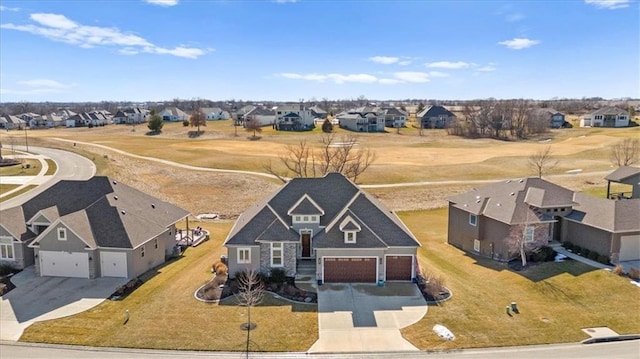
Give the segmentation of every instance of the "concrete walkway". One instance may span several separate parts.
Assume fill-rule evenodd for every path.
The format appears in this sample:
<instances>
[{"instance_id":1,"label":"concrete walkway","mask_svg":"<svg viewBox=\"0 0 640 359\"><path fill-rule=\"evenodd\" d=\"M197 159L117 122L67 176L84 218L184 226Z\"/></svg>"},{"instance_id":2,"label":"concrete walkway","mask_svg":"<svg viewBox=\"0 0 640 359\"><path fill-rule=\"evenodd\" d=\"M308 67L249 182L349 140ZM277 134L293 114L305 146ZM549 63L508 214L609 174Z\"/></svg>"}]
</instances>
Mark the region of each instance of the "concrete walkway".
<instances>
[{"instance_id":1,"label":"concrete walkway","mask_svg":"<svg viewBox=\"0 0 640 359\"><path fill-rule=\"evenodd\" d=\"M593 267L603 269L608 268L612 270L613 266L603 264L599 262L595 261L589 259L573 253L568 251L559 243L556 242L549 245L549 247L553 248L556 252L564 255L569 258L583 263Z\"/></svg>"},{"instance_id":2,"label":"concrete walkway","mask_svg":"<svg viewBox=\"0 0 640 359\"><path fill-rule=\"evenodd\" d=\"M49 180L53 176L45 176L49 166L46 159L50 159L44 155L28 153L21 151L15 151L20 154L12 155L6 155L5 158L24 159L29 159L38 160L40 163L40 170L38 174L33 176L0 176L0 184L20 185L17 187L4 193L0 194L0 198L3 198L21 190L26 187L32 185L40 185Z\"/></svg>"},{"instance_id":3,"label":"concrete walkway","mask_svg":"<svg viewBox=\"0 0 640 359\"><path fill-rule=\"evenodd\" d=\"M309 349L308 353L389 352L417 351L418 349L402 337L400 330L419 321L427 312L427 305L416 285L411 283L388 282L382 287L372 284L325 284L318 287L318 312L319 340Z\"/></svg>"}]
</instances>

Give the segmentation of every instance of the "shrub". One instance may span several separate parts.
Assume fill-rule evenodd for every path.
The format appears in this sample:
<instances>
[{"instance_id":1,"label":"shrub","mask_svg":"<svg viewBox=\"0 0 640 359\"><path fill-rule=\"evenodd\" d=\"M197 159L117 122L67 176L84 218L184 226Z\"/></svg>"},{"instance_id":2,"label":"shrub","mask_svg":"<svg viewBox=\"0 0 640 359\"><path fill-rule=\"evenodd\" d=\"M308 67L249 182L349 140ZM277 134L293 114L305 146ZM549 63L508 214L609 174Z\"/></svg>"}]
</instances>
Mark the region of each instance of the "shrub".
<instances>
[{"instance_id":1,"label":"shrub","mask_svg":"<svg viewBox=\"0 0 640 359\"><path fill-rule=\"evenodd\" d=\"M599 255L597 259L598 262L604 264L609 264L609 257L605 255Z\"/></svg>"},{"instance_id":2,"label":"shrub","mask_svg":"<svg viewBox=\"0 0 640 359\"><path fill-rule=\"evenodd\" d=\"M629 277L632 279L636 280L640 280L640 269L631 267L629 271Z\"/></svg>"},{"instance_id":3,"label":"shrub","mask_svg":"<svg viewBox=\"0 0 640 359\"><path fill-rule=\"evenodd\" d=\"M182 121L183 127L188 127L190 123L189 120L184 120Z\"/></svg>"},{"instance_id":4,"label":"shrub","mask_svg":"<svg viewBox=\"0 0 640 359\"><path fill-rule=\"evenodd\" d=\"M574 245L572 249L573 253L580 254L582 253L582 247L581 247L578 245Z\"/></svg>"},{"instance_id":5,"label":"shrub","mask_svg":"<svg viewBox=\"0 0 640 359\"><path fill-rule=\"evenodd\" d=\"M587 256L588 259L592 260L597 261L599 256L600 256L599 253L595 252L596 251L591 251Z\"/></svg>"},{"instance_id":6,"label":"shrub","mask_svg":"<svg viewBox=\"0 0 640 359\"><path fill-rule=\"evenodd\" d=\"M217 276L223 276L228 274L228 267L224 264L220 262L220 264L216 267L215 272Z\"/></svg>"},{"instance_id":7,"label":"shrub","mask_svg":"<svg viewBox=\"0 0 640 359\"><path fill-rule=\"evenodd\" d=\"M18 272L19 271L12 266L12 265L5 263L1 264L0 265L0 276L4 276L9 274Z\"/></svg>"},{"instance_id":8,"label":"shrub","mask_svg":"<svg viewBox=\"0 0 640 359\"><path fill-rule=\"evenodd\" d=\"M563 247L568 250L573 250L574 246L572 243L567 241L563 243Z\"/></svg>"},{"instance_id":9,"label":"shrub","mask_svg":"<svg viewBox=\"0 0 640 359\"><path fill-rule=\"evenodd\" d=\"M274 283L284 283L286 280L286 273L284 269L285 268L271 268L270 273L270 281Z\"/></svg>"},{"instance_id":10,"label":"shrub","mask_svg":"<svg viewBox=\"0 0 640 359\"><path fill-rule=\"evenodd\" d=\"M616 274L617 275L624 275L624 270L623 266L619 265L616 265L612 271L612 273Z\"/></svg>"},{"instance_id":11,"label":"shrub","mask_svg":"<svg viewBox=\"0 0 640 359\"><path fill-rule=\"evenodd\" d=\"M553 248L547 246L543 246L533 253L532 258L533 262L540 262L553 261L555 258L556 253L553 249Z\"/></svg>"},{"instance_id":12,"label":"shrub","mask_svg":"<svg viewBox=\"0 0 640 359\"><path fill-rule=\"evenodd\" d=\"M590 250L586 248L582 248L580 252L580 255L586 258L588 258L591 252Z\"/></svg>"},{"instance_id":13,"label":"shrub","mask_svg":"<svg viewBox=\"0 0 640 359\"><path fill-rule=\"evenodd\" d=\"M436 299L441 296L439 294L445 290L444 279L442 276L438 276L431 272L422 271L421 275L424 282L424 288L421 290L430 297Z\"/></svg>"},{"instance_id":14,"label":"shrub","mask_svg":"<svg viewBox=\"0 0 640 359\"><path fill-rule=\"evenodd\" d=\"M333 132L333 125L330 121L329 119L325 119L322 125L322 131L325 133L329 133Z\"/></svg>"}]
</instances>

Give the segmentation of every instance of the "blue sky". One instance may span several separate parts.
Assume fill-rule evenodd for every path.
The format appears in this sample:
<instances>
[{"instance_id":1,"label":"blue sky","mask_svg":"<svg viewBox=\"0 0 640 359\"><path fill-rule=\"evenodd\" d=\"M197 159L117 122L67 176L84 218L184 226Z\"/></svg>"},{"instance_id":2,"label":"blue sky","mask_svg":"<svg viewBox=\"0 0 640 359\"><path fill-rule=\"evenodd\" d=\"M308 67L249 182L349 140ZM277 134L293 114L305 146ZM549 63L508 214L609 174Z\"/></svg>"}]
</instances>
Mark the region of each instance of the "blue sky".
<instances>
[{"instance_id":1,"label":"blue sky","mask_svg":"<svg viewBox=\"0 0 640 359\"><path fill-rule=\"evenodd\" d=\"M638 1L618 0L530 1L342 1L305 0L255 1L120 0L0 1L0 101L101 101L105 100L156 101L193 98L291 101L352 98L387 99L424 98L435 99L522 98L640 97L640 15Z\"/></svg>"}]
</instances>

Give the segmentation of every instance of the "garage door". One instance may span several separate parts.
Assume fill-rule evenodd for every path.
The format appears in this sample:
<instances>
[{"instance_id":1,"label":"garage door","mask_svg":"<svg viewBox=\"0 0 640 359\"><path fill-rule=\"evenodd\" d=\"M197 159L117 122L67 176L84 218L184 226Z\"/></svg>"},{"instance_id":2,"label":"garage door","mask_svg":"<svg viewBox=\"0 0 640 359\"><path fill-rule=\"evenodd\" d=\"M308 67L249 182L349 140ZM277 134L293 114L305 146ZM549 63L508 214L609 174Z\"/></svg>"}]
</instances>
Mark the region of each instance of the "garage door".
<instances>
[{"instance_id":1,"label":"garage door","mask_svg":"<svg viewBox=\"0 0 640 359\"><path fill-rule=\"evenodd\" d=\"M386 256L386 281L394 280L398 280L407 281L412 279L412 268L413 256Z\"/></svg>"},{"instance_id":2,"label":"garage door","mask_svg":"<svg viewBox=\"0 0 640 359\"><path fill-rule=\"evenodd\" d=\"M76 277L83 278L89 278L89 270L88 253L82 253L74 252L70 253L66 252L44 251L40 251L39 253L41 273L42 276Z\"/></svg>"},{"instance_id":3,"label":"garage door","mask_svg":"<svg viewBox=\"0 0 640 359\"><path fill-rule=\"evenodd\" d=\"M620 241L620 248L619 261L640 260L640 235L634 235L632 236L622 236Z\"/></svg>"},{"instance_id":4,"label":"garage door","mask_svg":"<svg viewBox=\"0 0 640 359\"><path fill-rule=\"evenodd\" d=\"M324 258L323 272L324 274L324 282L328 283L351 282L377 282L377 258Z\"/></svg>"},{"instance_id":5,"label":"garage door","mask_svg":"<svg viewBox=\"0 0 640 359\"><path fill-rule=\"evenodd\" d=\"M120 252L100 252L101 264L101 273L102 277L128 277L127 272L127 257L126 253Z\"/></svg>"}]
</instances>

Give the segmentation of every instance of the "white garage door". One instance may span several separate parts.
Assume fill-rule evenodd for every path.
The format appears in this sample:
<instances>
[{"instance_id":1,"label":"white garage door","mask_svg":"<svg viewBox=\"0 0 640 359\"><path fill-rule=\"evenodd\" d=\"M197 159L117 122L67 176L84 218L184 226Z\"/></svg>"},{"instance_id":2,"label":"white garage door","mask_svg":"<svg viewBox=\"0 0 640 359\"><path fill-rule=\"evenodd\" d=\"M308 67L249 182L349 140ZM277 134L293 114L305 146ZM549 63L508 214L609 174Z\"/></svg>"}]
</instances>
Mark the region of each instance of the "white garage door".
<instances>
[{"instance_id":1,"label":"white garage door","mask_svg":"<svg viewBox=\"0 0 640 359\"><path fill-rule=\"evenodd\" d=\"M66 252L46 251L40 251L39 253L41 273L42 276L76 277L83 278L89 278L89 270L88 253L84 253L74 252L70 253Z\"/></svg>"},{"instance_id":2,"label":"white garage door","mask_svg":"<svg viewBox=\"0 0 640 359\"><path fill-rule=\"evenodd\" d=\"M631 236L622 236L621 239L620 248L619 261L640 260L640 235L633 235Z\"/></svg>"},{"instance_id":3,"label":"white garage door","mask_svg":"<svg viewBox=\"0 0 640 359\"><path fill-rule=\"evenodd\" d=\"M101 271L102 277L127 277L127 258L126 253L120 252L101 252L100 256L101 258Z\"/></svg>"}]
</instances>

